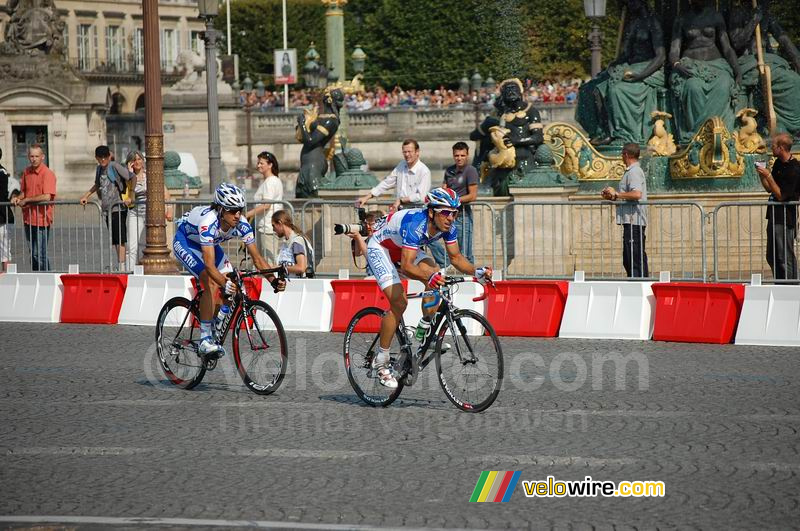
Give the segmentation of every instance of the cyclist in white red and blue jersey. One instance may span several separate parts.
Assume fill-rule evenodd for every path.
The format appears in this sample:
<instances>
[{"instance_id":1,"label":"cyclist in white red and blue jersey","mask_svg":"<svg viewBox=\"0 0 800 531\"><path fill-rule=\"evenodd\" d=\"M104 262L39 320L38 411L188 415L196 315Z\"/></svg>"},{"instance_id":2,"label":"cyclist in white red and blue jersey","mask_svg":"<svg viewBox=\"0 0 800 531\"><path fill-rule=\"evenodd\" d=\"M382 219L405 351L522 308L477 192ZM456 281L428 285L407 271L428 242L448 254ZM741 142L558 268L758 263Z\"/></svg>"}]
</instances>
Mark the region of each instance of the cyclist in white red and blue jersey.
<instances>
[{"instance_id":1,"label":"cyclist in white red and blue jersey","mask_svg":"<svg viewBox=\"0 0 800 531\"><path fill-rule=\"evenodd\" d=\"M245 204L245 197L240 188L223 182L215 192L212 205L195 207L178 220L173 245L175 255L188 271L199 280L204 290L201 296L199 309L201 330L201 342L198 349L201 355L219 354L224 356L224 349L213 340L213 318L221 302L218 287L224 288L226 296L234 295L238 287L224 275L232 271L232 267L219 243L235 238L241 238L257 269L267 269L271 267L257 250L253 229L242 215ZM267 277L274 289L283 290L286 283L274 276Z\"/></svg>"},{"instance_id":2,"label":"cyclist in white red and blue jersey","mask_svg":"<svg viewBox=\"0 0 800 531\"><path fill-rule=\"evenodd\" d=\"M390 304L390 310L382 319L380 334L380 348L372 363L383 386L397 388L397 380L390 367L389 346L408 303L400 277L401 273L405 277L422 281L430 290L444 284L445 278L434 261L419 248L439 239L444 239L451 264L462 273L472 275L482 282L491 279L492 271L490 267L477 268L460 253L457 241L457 230L454 222L458 215L461 204L458 194L448 188L435 188L426 195L425 208L397 211L376 222L375 230L367 243L367 259L371 270ZM428 309L423 307L423 318L429 318L437 310L436 306ZM431 300L423 299L423 305Z\"/></svg>"}]
</instances>

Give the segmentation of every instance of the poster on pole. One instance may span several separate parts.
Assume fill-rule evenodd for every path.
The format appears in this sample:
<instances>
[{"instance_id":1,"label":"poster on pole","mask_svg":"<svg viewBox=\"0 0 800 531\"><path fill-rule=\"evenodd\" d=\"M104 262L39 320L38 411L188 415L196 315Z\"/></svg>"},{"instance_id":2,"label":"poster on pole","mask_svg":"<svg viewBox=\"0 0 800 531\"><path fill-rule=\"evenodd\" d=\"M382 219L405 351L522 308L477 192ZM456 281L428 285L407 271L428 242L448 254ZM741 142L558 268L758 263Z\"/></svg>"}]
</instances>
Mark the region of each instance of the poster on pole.
<instances>
[{"instance_id":1,"label":"poster on pole","mask_svg":"<svg viewBox=\"0 0 800 531\"><path fill-rule=\"evenodd\" d=\"M274 51L275 77L275 85L295 84L297 81L297 53L296 49L280 49Z\"/></svg>"}]
</instances>

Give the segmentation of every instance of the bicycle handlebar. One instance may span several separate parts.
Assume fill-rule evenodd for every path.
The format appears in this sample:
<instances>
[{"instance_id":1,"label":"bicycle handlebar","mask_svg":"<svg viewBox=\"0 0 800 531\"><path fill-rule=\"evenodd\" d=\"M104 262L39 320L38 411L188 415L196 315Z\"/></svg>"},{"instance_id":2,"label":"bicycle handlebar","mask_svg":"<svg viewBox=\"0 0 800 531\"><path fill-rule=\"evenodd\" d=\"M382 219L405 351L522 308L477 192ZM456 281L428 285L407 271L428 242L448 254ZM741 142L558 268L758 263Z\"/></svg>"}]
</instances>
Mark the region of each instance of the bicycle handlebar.
<instances>
[{"instance_id":1,"label":"bicycle handlebar","mask_svg":"<svg viewBox=\"0 0 800 531\"><path fill-rule=\"evenodd\" d=\"M495 285L493 281L489 280L485 283L481 283L476 277L446 277L444 285L449 286L465 282L476 282L482 285L483 289L482 294L477 297L473 298L473 302L479 302L485 300L488 296L488 285L491 285L494 289ZM438 304L440 296L439 294L440 288L435 289L413 294L409 294L407 298L413 298L424 297L432 295L435 297L433 302L422 305L426 308L432 307Z\"/></svg>"},{"instance_id":2,"label":"bicycle handlebar","mask_svg":"<svg viewBox=\"0 0 800 531\"><path fill-rule=\"evenodd\" d=\"M288 276L288 272L286 266L283 265L272 268L265 269L259 270L253 270L239 271L239 276L242 278L246 278L255 276L264 275L275 274L279 279L284 279ZM229 276L235 274L233 273L229 273Z\"/></svg>"}]
</instances>

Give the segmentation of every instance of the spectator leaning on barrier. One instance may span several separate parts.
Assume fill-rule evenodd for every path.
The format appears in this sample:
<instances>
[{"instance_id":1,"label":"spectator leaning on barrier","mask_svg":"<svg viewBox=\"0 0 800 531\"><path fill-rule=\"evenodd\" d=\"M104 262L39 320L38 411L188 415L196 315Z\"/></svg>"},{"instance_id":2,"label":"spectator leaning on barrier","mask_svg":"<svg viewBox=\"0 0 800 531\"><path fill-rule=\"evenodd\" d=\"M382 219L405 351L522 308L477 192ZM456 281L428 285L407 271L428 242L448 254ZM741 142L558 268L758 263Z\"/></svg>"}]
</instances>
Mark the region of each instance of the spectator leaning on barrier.
<instances>
[{"instance_id":1,"label":"spectator leaning on barrier","mask_svg":"<svg viewBox=\"0 0 800 531\"><path fill-rule=\"evenodd\" d=\"M127 228L126 263L126 270L133 270L134 265L140 263L142 258L146 240L146 214L147 192L147 179L145 167L145 155L138 151L131 151L126 158L126 166L132 177L128 182L128 194L124 202L128 208L126 224ZM170 223L173 219L173 205L165 204L165 220ZM171 196L165 185L164 190L164 202L171 201Z\"/></svg>"},{"instance_id":2,"label":"spectator leaning on barrier","mask_svg":"<svg viewBox=\"0 0 800 531\"><path fill-rule=\"evenodd\" d=\"M398 164L386 178L377 185L367 194L356 201L357 206L361 207L373 197L377 197L395 187L396 199L389 212L397 211L402 205L409 206L413 204L421 204L431 187L431 174L429 169L419 158L419 143L415 140L410 138L403 141L402 146L402 153L404 161Z\"/></svg>"},{"instance_id":3,"label":"spectator leaning on barrier","mask_svg":"<svg viewBox=\"0 0 800 531\"><path fill-rule=\"evenodd\" d=\"M314 276L313 267L313 250L307 239L293 221L291 214L284 210L278 210L272 215L271 220L274 234L283 240L277 258L279 264L286 266L289 272L297 277L306 277L310 278Z\"/></svg>"},{"instance_id":4,"label":"spectator leaning on barrier","mask_svg":"<svg viewBox=\"0 0 800 531\"><path fill-rule=\"evenodd\" d=\"M112 242L117 253L119 271L125 269L126 253L125 247L127 239L127 208L122 201L122 194L126 192L128 182L132 177L128 169L116 162L111 160L111 154L108 146L102 145L95 148L95 158L98 164L96 168L94 184L79 201L85 206L91 194L97 192L101 202L101 207L105 215L106 225L111 229Z\"/></svg>"},{"instance_id":5,"label":"spectator leaning on barrier","mask_svg":"<svg viewBox=\"0 0 800 531\"><path fill-rule=\"evenodd\" d=\"M38 144L34 144L29 147L28 154L30 165L23 171L21 183L21 194L12 199L12 203L22 208L25 238L30 244L32 271L50 271L50 264L47 255L47 248L50 231L53 221L54 205L37 205L38 202L53 201L56 196L56 176L44 163L45 155L42 146Z\"/></svg>"},{"instance_id":6,"label":"spectator leaning on barrier","mask_svg":"<svg viewBox=\"0 0 800 531\"><path fill-rule=\"evenodd\" d=\"M797 219L797 206L767 206L767 245L766 258L776 280L798 280L798 273L794 248ZM784 133L775 136L772 143L773 154L776 158L771 171L767 170L764 163L756 163L756 168L763 187L770 195L769 202L796 202L800 197L800 162L792 158L791 151L793 139L789 134Z\"/></svg>"},{"instance_id":7,"label":"spectator leaning on barrier","mask_svg":"<svg viewBox=\"0 0 800 531\"><path fill-rule=\"evenodd\" d=\"M628 277L641 278L649 276L647 256L645 248L646 240L645 231L647 223L647 208L638 202L647 200L646 179L639 162L640 149L637 143L628 143L623 146L622 157L626 169L619 184L619 191L615 191L612 187L605 187L601 193L604 199L615 201L621 200L625 201L616 207L616 223L623 226L623 264Z\"/></svg>"},{"instance_id":8,"label":"spectator leaning on barrier","mask_svg":"<svg viewBox=\"0 0 800 531\"><path fill-rule=\"evenodd\" d=\"M279 177L279 164L274 154L265 150L258 155L256 168L264 178L254 194L255 203L270 202L278 202L283 200L283 184ZM258 233L260 250L267 261L274 262L275 258L271 251L273 231L271 222L272 216L281 207L273 203L258 204L247 212L248 219L261 215L257 220L251 220L251 225L255 227Z\"/></svg>"},{"instance_id":9,"label":"spectator leaning on barrier","mask_svg":"<svg viewBox=\"0 0 800 531\"><path fill-rule=\"evenodd\" d=\"M452 148L454 164L445 169L443 187L453 189L460 198L461 204L459 216L455 221L458 232L458 244L463 256L469 261L474 263L473 248L473 221L471 203L477 199L479 178L476 168L469 164L469 146L464 142L456 142ZM445 255L443 246L439 240L430 246L434 258L439 265L443 267L445 260Z\"/></svg>"},{"instance_id":10,"label":"spectator leaning on barrier","mask_svg":"<svg viewBox=\"0 0 800 531\"><path fill-rule=\"evenodd\" d=\"M0 262L2 262L2 271L5 271L8 263L12 260L11 249L11 237L9 226L13 226L15 220L12 207L6 206L0 206ZM0 162L0 203L8 203L20 194L20 187L19 182L10 175L4 166ZM2 151L0 148L0 159L2 159Z\"/></svg>"}]
</instances>

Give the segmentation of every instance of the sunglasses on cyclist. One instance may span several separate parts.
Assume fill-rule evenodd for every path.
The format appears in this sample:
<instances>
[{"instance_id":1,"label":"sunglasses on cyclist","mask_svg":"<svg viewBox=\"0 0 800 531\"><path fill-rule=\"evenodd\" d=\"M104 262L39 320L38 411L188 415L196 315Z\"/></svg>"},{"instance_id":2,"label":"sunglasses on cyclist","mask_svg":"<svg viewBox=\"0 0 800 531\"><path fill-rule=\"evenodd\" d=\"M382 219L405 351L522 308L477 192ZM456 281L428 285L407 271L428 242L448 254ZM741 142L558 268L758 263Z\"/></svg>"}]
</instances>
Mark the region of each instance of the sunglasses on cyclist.
<instances>
[{"instance_id":1,"label":"sunglasses on cyclist","mask_svg":"<svg viewBox=\"0 0 800 531\"><path fill-rule=\"evenodd\" d=\"M436 209L435 211L440 214L447 218L447 217L451 217L456 218L458 214L458 210L442 209Z\"/></svg>"},{"instance_id":2,"label":"sunglasses on cyclist","mask_svg":"<svg viewBox=\"0 0 800 531\"><path fill-rule=\"evenodd\" d=\"M243 208L236 208L234 209L224 209L225 211L226 212L234 214L243 212Z\"/></svg>"}]
</instances>

